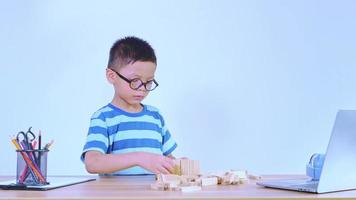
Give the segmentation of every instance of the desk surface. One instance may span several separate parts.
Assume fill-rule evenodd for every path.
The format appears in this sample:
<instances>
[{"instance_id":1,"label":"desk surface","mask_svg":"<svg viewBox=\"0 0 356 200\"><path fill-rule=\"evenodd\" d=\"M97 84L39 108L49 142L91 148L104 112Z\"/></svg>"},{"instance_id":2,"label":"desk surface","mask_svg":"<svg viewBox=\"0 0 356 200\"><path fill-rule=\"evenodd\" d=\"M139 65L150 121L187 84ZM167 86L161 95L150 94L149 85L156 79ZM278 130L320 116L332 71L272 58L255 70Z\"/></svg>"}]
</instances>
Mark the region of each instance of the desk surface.
<instances>
[{"instance_id":1,"label":"desk surface","mask_svg":"<svg viewBox=\"0 0 356 200\"><path fill-rule=\"evenodd\" d=\"M0 190L0 199L49 199L53 200L60 199L89 199L93 200L98 199L108 199L112 200L119 199L189 199L272 199L292 199L301 198L305 199L324 198L328 199L343 198L356 199L356 190L323 194L315 194L273 189L268 189L263 187L257 186L253 180L248 183L240 185L228 185L206 186L200 191L187 193L183 193L179 191L155 191L150 189L150 184L154 182L154 176L131 176L127 177L121 176L119 177L96 177L97 181L88 182L47 191L35 191L5 190ZM303 176L263 176L263 180L268 180L282 178L303 178ZM1 176L0 181L13 179L13 177L9 177Z\"/></svg>"}]
</instances>

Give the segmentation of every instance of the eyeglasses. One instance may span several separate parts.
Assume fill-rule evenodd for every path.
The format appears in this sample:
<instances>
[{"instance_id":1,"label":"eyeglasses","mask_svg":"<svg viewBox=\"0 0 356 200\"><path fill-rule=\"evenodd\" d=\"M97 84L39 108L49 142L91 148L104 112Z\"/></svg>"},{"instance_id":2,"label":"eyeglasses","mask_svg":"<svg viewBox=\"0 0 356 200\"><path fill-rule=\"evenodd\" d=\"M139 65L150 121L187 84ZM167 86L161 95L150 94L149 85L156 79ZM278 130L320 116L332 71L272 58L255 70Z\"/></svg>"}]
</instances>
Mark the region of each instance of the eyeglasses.
<instances>
[{"instance_id":1,"label":"eyeglasses","mask_svg":"<svg viewBox=\"0 0 356 200\"><path fill-rule=\"evenodd\" d=\"M146 90L147 91L151 91L153 90L159 85L156 80L153 79L146 82L143 82L141 79L137 78L132 79L128 79L119 73L115 70L111 68L109 69L113 71L119 76L119 77L128 83L129 83L130 88L134 90L138 90L143 85Z\"/></svg>"}]
</instances>

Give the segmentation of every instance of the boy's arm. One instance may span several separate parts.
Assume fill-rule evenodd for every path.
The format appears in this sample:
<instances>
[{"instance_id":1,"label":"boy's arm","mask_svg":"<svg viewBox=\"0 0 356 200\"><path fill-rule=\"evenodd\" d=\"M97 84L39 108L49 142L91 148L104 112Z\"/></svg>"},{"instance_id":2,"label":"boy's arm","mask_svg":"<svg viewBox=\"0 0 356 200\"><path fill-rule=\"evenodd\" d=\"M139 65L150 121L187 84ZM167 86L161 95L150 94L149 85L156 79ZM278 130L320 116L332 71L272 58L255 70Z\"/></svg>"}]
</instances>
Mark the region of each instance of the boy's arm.
<instances>
[{"instance_id":1,"label":"boy's arm","mask_svg":"<svg viewBox=\"0 0 356 200\"><path fill-rule=\"evenodd\" d=\"M174 167L173 159L166 156L151 153L143 152L134 152L122 154L104 154L98 151L89 151L85 153L85 161L84 159L86 169L90 173L111 173L138 165L156 174L162 173L164 174L168 174L172 172Z\"/></svg>"}]
</instances>

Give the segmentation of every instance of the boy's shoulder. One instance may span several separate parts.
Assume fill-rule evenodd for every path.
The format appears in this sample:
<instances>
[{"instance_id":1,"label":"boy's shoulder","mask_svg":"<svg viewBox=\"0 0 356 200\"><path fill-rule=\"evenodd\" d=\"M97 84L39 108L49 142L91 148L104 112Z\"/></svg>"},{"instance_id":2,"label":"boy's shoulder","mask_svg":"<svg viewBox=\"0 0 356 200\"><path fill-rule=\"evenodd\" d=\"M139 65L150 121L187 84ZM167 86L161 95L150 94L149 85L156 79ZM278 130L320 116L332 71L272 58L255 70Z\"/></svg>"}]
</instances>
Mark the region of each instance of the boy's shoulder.
<instances>
[{"instance_id":1,"label":"boy's shoulder","mask_svg":"<svg viewBox=\"0 0 356 200\"><path fill-rule=\"evenodd\" d=\"M162 116L160 111L157 107L149 105L144 105L146 108L146 112L150 113L149 115L153 116L155 118L160 120L163 127L165 124L165 122L163 116Z\"/></svg>"},{"instance_id":2,"label":"boy's shoulder","mask_svg":"<svg viewBox=\"0 0 356 200\"><path fill-rule=\"evenodd\" d=\"M113 108L110 107L110 104L106 104L108 105L103 106L99 109L93 113L91 118L99 118L107 113L109 113L113 111Z\"/></svg>"},{"instance_id":3,"label":"boy's shoulder","mask_svg":"<svg viewBox=\"0 0 356 200\"><path fill-rule=\"evenodd\" d=\"M145 106L147 111L150 112L155 113L161 117L163 117L162 114L162 112L157 107L150 105L146 105L145 103L144 107Z\"/></svg>"},{"instance_id":4,"label":"boy's shoulder","mask_svg":"<svg viewBox=\"0 0 356 200\"><path fill-rule=\"evenodd\" d=\"M144 105L148 111L160 113L159 109L157 107L150 105L145 105L147 104Z\"/></svg>"}]
</instances>

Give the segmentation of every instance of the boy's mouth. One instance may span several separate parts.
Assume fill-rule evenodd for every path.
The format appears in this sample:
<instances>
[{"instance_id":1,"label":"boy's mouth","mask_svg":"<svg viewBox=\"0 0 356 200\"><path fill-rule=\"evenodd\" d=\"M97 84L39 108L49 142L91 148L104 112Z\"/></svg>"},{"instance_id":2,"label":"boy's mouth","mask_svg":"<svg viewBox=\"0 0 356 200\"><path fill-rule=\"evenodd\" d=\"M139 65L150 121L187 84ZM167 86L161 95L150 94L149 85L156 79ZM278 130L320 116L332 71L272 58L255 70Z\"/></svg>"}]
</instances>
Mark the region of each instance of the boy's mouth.
<instances>
[{"instance_id":1,"label":"boy's mouth","mask_svg":"<svg viewBox=\"0 0 356 200\"><path fill-rule=\"evenodd\" d=\"M144 98L144 96L139 95L135 95L134 98L136 100L143 100Z\"/></svg>"}]
</instances>

